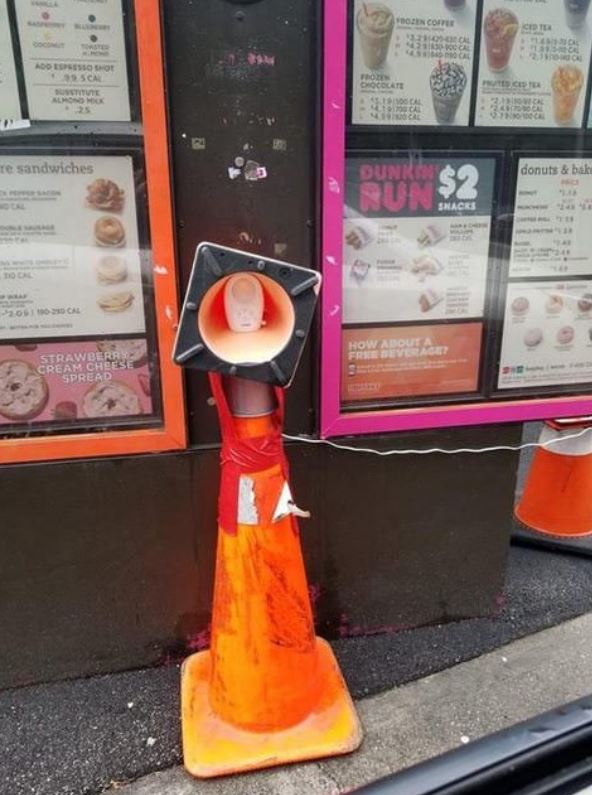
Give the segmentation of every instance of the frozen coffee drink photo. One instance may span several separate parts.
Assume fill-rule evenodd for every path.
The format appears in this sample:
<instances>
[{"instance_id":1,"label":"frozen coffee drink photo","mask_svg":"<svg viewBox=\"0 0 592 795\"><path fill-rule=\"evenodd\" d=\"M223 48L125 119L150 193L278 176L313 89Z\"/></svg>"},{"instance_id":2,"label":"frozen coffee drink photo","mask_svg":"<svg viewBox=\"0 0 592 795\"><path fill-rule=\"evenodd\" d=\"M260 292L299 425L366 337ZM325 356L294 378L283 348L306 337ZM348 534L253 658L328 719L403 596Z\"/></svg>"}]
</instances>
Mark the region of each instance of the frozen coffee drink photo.
<instances>
[{"instance_id":1,"label":"frozen coffee drink photo","mask_svg":"<svg viewBox=\"0 0 592 795\"><path fill-rule=\"evenodd\" d=\"M454 120L467 83L467 76L463 66L454 63L439 62L430 75L430 84L435 114L438 124L452 124Z\"/></svg>"},{"instance_id":2,"label":"frozen coffee drink photo","mask_svg":"<svg viewBox=\"0 0 592 795\"><path fill-rule=\"evenodd\" d=\"M590 0L564 0L566 19L567 25L572 29L577 29L582 28L585 24L590 4Z\"/></svg>"},{"instance_id":3,"label":"frozen coffee drink photo","mask_svg":"<svg viewBox=\"0 0 592 795\"><path fill-rule=\"evenodd\" d=\"M554 71L551 82L553 94L554 113L557 124L564 125L570 124L573 120L576 108L584 82L584 76L582 71L578 67L572 66L560 66Z\"/></svg>"},{"instance_id":4,"label":"frozen coffee drink photo","mask_svg":"<svg viewBox=\"0 0 592 795\"><path fill-rule=\"evenodd\" d=\"M362 56L365 66L369 69L379 69L386 63L394 26L394 16L390 9L382 3L368 2L363 2L357 14L357 26Z\"/></svg>"},{"instance_id":5,"label":"frozen coffee drink photo","mask_svg":"<svg viewBox=\"0 0 592 795\"><path fill-rule=\"evenodd\" d=\"M486 15L484 23L484 32L488 65L490 70L494 72L502 72L508 67L515 39L519 29L519 22L517 16L510 10L503 8L498 8L491 11Z\"/></svg>"},{"instance_id":6,"label":"frozen coffee drink photo","mask_svg":"<svg viewBox=\"0 0 592 795\"><path fill-rule=\"evenodd\" d=\"M453 10L457 10L465 7L466 0L444 0L444 5L445 3L446 8Z\"/></svg>"}]
</instances>

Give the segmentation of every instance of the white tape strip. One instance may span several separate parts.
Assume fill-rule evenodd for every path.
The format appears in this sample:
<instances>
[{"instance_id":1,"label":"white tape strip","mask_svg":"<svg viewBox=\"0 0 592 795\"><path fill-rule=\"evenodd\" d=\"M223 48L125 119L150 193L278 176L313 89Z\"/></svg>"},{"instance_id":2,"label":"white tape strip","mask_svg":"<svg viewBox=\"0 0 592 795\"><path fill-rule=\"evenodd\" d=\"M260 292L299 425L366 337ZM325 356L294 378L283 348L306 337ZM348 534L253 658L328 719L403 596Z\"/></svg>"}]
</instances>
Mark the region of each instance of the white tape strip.
<instances>
[{"instance_id":1,"label":"white tape strip","mask_svg":"<svg viewBox=\"0 0 592 795\"><path fill-rule=\"evenodd\" d=\"M10 131L20 129L26 129L31 127L31 123L30 120L4 119L0 119L0 132Z\"/></svg>"}]
</instances>

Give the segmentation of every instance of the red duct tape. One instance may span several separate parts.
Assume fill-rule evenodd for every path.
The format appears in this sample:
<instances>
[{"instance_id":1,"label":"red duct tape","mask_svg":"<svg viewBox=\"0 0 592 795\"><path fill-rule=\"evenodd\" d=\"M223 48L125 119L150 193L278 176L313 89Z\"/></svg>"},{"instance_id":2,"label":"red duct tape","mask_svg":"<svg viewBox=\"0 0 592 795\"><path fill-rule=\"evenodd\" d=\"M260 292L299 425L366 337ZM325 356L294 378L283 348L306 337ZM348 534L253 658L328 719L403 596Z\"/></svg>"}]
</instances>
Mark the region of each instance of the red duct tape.
<instances>
[{"instance_id":1,"label":"red duct tape","mask_svg":"<svg viewBox=\"0 0 592 795\"><path fill-rule=\"evenodd\" d=\"M284 390L278 386L274 388L277 406L270 418L271 431L265 435L243 438L237 435L236 420L231 413L223 386L221 374L211 372L209 376L212 392L216 402L219 417L222 440L221 457L221 474L218 510L219 525L227 532L233 535L237 533L237 521L240 475L256 475L272 469L261 477L254 477L255 487L255 502L260 524L265 525L270 524L284 484L288 479L288 466L283 447L282 435L284 412Z\"/></svg>"}]
</instances>

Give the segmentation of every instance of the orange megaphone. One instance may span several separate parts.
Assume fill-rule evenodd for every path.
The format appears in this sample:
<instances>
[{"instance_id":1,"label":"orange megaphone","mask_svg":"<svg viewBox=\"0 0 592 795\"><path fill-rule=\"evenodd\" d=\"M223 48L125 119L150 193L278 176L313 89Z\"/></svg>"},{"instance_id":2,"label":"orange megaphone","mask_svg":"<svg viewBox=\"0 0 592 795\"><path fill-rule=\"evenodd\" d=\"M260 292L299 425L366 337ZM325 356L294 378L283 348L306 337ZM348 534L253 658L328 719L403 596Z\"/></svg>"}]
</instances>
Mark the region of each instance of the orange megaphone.
<instances>
[{"instance_id":1,"label":"orange megaphone","mask_svg":"<svg viewBox=\"0 0 592 795\"><path fill-rule=\"evenodd\" d=\"M174 354L175 362L185 367L230 375L280 386L288 386L295 373L311 325L322 278L313 270L207 243L198 247L181 315ZM249 326L248 317L254 313L260 318L259 324ZM241 319L245 320L246 326L241 329Z\"/></svg>"}]
</instances>

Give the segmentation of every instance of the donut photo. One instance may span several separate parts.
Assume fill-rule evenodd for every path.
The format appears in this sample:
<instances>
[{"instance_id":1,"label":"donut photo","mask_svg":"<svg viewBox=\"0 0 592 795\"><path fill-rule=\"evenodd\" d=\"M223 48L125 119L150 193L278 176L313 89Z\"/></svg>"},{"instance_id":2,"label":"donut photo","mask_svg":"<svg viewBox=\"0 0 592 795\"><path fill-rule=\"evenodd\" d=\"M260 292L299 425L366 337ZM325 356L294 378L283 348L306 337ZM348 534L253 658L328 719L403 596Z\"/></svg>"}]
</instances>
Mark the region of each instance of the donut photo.
<instances>
[{"instance_id":1,"label":"donut photo","mask_svg":"<svg viewBox=\"0 0 592 795\"><path fill-rule=\"evenodd\" d=\"M82 410L85 417L92 418L129 416L142 415L142 407L138 396L133 388L119 381L110 381L94 384L85 394L82 401Z\"/></svg>"},{"instance_id":2,"label":"donut photo","mask_svg":"<svg viewBox=\"0 0 592 795\"><path fill-rule=\"evenodd\" d=\"M556 336L557 342L561 345L570 345L573 341L575 336L575 332L573 327L569 326L565 326L560 328Z\"/></svg>"},{"instance_id":3,"label":"donut photo","mask_svg":"<svg viewBox=\"0 0 592 795\"><path fill-rule=\"evenodd\" d=\"M528 349L532 349L536 348L542 342L543 338L543 331L539 328L533 328L528 330L527 330L524 336L524 343Z\"/></svg>"},{"instance_id":4,"label":"donut photo","mask_svg":"<svg viewBox=\"0 0 592 795\"><path fill-rule=\"evenodd\" d=\"M112 216L102 216L95 222L94 229L94 237L97 245L105 247L121 247L125 244L126 236L125 229L122 223L116 218Z\"/></svg>"},{"instance_id":5,"label":"donut photo","mask_svg":"<svg viewBox=\"0 0 592 795\"><path fill-rule=\"evenodd\" d=\"M550 314L558 314L562 311L564 304L563 298L558 295L552 294L548 296L546 303L546 311Z\"/></svg>"},{"instance_id":6,"label":"donut photo","mask_svg":"<svg viewBox=\"0 0 592 795\"><path fill-rule=\"evenodd\" d=\"M49 390L47 382L44 376L38 373L35 367L23 360L2 360L0 364L0 415L8 419L18 421L25 421L37 417L46 407L49 397Z\"/></svg>"},{"instance_id":7,"label":"donut photo","mask_svg":"<svg viewBox=\"0 0 592 795\"><path fill-rule=\"evenodd\" d=\"M511 306L512 313L516 316L521 316L525 315L528 311L530 307L530 303L526 297L522 296L519 296L513 300Z\"/></svg>"}]
</instances>

